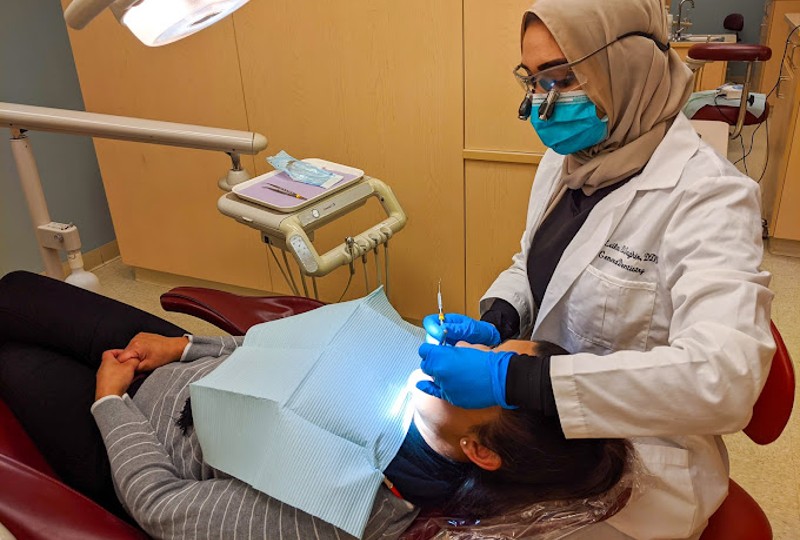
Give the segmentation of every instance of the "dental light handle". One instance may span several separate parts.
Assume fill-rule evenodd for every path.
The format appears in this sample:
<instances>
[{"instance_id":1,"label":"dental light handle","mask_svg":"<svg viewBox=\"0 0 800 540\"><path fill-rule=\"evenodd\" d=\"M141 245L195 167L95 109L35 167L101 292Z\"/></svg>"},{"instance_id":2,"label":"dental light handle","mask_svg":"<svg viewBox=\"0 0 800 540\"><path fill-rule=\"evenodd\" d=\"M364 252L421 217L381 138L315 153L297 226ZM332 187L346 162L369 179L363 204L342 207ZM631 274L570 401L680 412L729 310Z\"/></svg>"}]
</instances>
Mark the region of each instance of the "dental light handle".
<instances>
[{"instance_id":1,"label":"dental light handle","mask_svg":"<svg viewBox=\"0 0 800 540\"><path fill-rule=\"evenodd\" d=\"M359 234L352 236L353 241L348 245L344 242L321 255L317 251L297 218L284 221L280 227L286 237L286 246L292 253L305 274L315 277L321 277L341 266L349 264L359 257L363 256L374 249L379 245L387 243L391 236L402 229L406 225L407 217L391 189L383 182L375 178L365 177L364 186L371 190L370 196L377 197L387 215L387 218Z\"/></svg>"},{"instance_id":2,"label":"dental light handle","mask_svg":"<svg viewBox=\"0 0 800 540\"><path fill-rule=\"evenodd\" d=\"M115 2L112 0L73 0L66 9L64 16L66 21L69 26L75 29L82 29L93 19L101 13L105 9Z\"/></svg>"}]
</instances>

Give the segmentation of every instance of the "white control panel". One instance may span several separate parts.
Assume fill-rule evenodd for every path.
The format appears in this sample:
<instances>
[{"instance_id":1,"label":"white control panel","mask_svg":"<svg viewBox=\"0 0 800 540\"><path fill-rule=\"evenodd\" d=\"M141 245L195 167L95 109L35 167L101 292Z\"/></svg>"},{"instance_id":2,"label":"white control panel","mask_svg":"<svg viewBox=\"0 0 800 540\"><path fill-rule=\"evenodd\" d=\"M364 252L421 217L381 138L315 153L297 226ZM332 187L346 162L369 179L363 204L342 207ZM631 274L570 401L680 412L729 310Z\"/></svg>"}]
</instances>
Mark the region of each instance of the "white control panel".
<instances>
[{"instance_id":1,"label":"white control panel","mask_svg":"<svg viewBox=\"0 0 800 540\"><path fill-rule=\"evenodd\" d=\"M312 229L333 218L340 214L353 204L361 204L369 197L373 194L373 188L367 183L363 183L322 200L317 204L308 209L301 211L298 215L298 219L303 227Z\"/></svg>"},{"instance_id":2,"label":"white control panel","mask_svg":"<svg viewBox=\"0 0 800 540\"><path fill-rule=\"evenodd\" d=\"M312 274L317 271L319 267L315 258L305 240L301 236L293 235L288 240L288 244L296 255L299 261L305 269L307 274Z\"/></svg>"}]
</instances>

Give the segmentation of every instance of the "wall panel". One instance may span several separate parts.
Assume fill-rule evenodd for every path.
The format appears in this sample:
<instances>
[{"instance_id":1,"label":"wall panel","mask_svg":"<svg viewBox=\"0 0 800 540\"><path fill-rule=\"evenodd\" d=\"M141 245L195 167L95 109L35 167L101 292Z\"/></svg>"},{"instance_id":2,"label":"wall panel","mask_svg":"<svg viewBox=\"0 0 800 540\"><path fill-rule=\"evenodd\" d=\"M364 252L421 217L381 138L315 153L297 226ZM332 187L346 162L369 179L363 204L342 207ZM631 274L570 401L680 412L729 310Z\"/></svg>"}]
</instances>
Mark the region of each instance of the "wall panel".
<instances>
[{"instance_id":1,"label":"wall panel","mask_svg":"<svg viewBox=\"0 0 800 540\"><path fill-rule=\"evenodd\" d=\"M464 0L465 117L466 251L466 297L468 314L478 316L478 301L500 272L510 266L512 255L521 249L519 242L524 228L529 195L537 165L545 149L529 122L522 122L517 117L517 110L524 93L512 76L512 69L520 62L520 31L522 15L530 4L530 0L499 0L490 2L479 0Z\"/></svg>"},{"instance_id":2,"label":"wall panel","mask_svg":"<svg viewBox=\"0 0 800 540\"><path fill-rule=\"evenodd\" d=\"M478 301L497 276L511 264L511 257L520 250L520 242L524 229L530 192L537 165L526 164L467 161L465 169L466 185L466 209L468 217L466 230L467 246L466 266L467 270L467 314L478 317Z\"/></svg>"},{"instance_id":3,"label":"wall panel","mask_svg":"<svg viewBox=\"0 0 800 540\"><path fill-rule=\"evenodd\" d=\"M545 149L529 122L520 121L517 117L517 110L525 94L512 75L513 68L520 63L520 33L522 14L531 4L530 0L464 0L465 112L465 148L473 150L495 150L519 152L543 153Z\"/></svg>"},{"instance_id":4,"label":"wall panel","mask_svg":"<svg viewBox=\"0 0 800 540\"><path fill-rule=\"evenodd\" d=\"M461 2L414 0L399 3L386 0L353 0L323 4L312 0L278 0L266 2L252 2L233 15L250 127L270 137L272 154L284 149L296 157L318 157L355 166L389 183L409 216L408 225L391 243L392 303L407 317L420 318L435 308L435 290L439 277L451 310L464 310L464 234L462 137L463 131ZM376 204L318 231L316 243L324 248L340 243L345 235L359 232L381 218ZM319 282L326 299L338 299L348 276L345 267ZM348 297L364 292L361 261ZM271 168L259 159L255 167L260 174ZM370 266L369 277L374 284L374 272Z\"/></svg>"},{"instance_id":5,"label":"wall panel","mask_svg":"<svg viewBox=\"0 0 800 540\"><path fill-rule=\"evenodd\" d=\"M333 3L282 0L251 2L228 19L196 35L166 47L152 49L142 46L106 12L82 31L70 33L86 108L91 111L258 131L271 139L267 152L244 163L259 174L270 170L263 158L284 148L297 157L319 157L359 167L390 184L410 217L407 227L391 243L392 300L403 315L419 319L435 306L435 288L440 276L452 310L464 309L463 80L461 2L416 0L405 2L350 0ZM97 140L96 149L124 262L132 266L282 293L288 291L255 232L216 212L216 179L227 168L227 157L206 152ZM369 204L361 211L317 232L317 244L323 251L374 223L381 214L376 204ZM347 279L346 268L320 281L324 300L337 301ZM360 262L348 297L364 293ZM370 266L370 280L374 287L374 267Z\"/></svg>"},{"instance_id":6,"label":"wall panel","mask_svg":"<svg viewBox=\"0 0 800 540\"><path fill-rule=\"evenodd\" d=\"M229 168L229 158L220 153L96 139L95 147L123 260L131 266L268 290L270 279L264 250L244 228L216 212L216 201L221 193L216 186L217 179ZM84 100L88 111L237 129L248 129L231 20L224 21L209 29L168 47L150 48L142 45L106 11L80 32L69 31ZM243 161L252 170L252 157Z\"/></svg>"}]
</instances>

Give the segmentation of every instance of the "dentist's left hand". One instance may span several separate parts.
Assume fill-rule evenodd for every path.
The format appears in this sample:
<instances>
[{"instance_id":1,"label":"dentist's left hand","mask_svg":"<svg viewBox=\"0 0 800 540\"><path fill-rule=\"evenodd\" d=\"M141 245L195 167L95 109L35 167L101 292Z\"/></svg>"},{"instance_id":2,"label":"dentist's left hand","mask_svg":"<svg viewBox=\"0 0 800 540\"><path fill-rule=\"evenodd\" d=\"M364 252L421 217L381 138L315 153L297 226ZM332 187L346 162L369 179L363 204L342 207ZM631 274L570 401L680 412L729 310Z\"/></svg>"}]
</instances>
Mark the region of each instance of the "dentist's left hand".
<instances>
[{"instance_id":1,"label":"dentist's left hand","mask_svg":"<svg viewBox=\"0 0 800 540\"><path fill-rule=\"evenodd\" d=\"M458 407L472 409L500 406L506 408L515 408L506 402L506 381L509 361L515 354L511 352L495 352L463 347L454 347L434 345L425 343L419 347L419 354L422 359L420 366L423 372L432 377L434 381L421 381L417 383L417 388L435 397L445 400Z\"/></svg>"}]
</instances>

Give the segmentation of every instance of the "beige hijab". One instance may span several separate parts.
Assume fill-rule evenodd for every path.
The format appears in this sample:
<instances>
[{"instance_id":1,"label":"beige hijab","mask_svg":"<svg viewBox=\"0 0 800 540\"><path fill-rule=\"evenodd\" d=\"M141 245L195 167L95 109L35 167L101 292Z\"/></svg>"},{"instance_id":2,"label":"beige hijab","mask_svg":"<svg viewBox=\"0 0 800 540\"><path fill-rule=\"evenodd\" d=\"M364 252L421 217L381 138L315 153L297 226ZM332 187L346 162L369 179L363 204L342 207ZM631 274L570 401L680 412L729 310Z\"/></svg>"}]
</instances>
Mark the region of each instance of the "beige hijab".
<instances>
[{"instance_id":1,"label":"beige hijab","mask_svg":"<svg viewBox=\"0 0 800 540\"><path fill-rule=\"evenodd\" d=\"M598 189L628 178L644 168L689 97L692 89L692 74L673 49L663 53L649 38L634 36L623 39L574 67L575 74L583 84L582 88L597 106L608 115L609 137L598 145L568 156L564 163L562 178L569 189L581 188L588 195ZM569 61L579 59L628 32L638 31L651 34L664 44L667 40L666 22L661 0L537 0L528 11L539 18L549 30Z\"/></svg>"}]
</instances>

